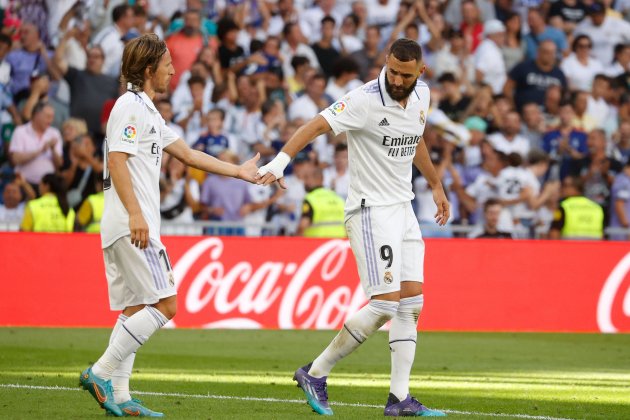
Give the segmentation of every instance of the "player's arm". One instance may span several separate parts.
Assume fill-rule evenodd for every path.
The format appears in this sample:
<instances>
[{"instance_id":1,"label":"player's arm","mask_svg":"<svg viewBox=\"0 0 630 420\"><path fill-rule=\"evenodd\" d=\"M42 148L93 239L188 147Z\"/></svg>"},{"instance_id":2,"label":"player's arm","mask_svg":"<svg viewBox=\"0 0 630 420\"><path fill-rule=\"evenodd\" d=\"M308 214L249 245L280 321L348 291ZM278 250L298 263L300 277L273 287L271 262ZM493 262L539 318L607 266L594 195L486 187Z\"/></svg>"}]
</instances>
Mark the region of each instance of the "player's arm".
<instances>
[{"instance_id":1,"label":"player's arm","mask_svg":"<svg viewBox=\"0 0 630 420\"><path fill-rule=\"evenodd\" d=\"M450 216L450 206L439 177L431 160L425 143L422 139L417 145L413 163L420 171L427 181L428 185L432 190L434 202L436 203L437 211L435 215L436 223L442 226L446 224Z\"/></svg>"},{"instance_id":2,"label":"player's arm","mask_svg":"<svg viewBox=\"0 0 630 420\"><path fill-rule=\"evenodd\" d=\"M122 152L110 151L108 154L108 168L110 176L119 197L129 215L129 224L131 239L131 243L141 249L147 248L149 241L149 228L147 223L143 216L138 200L133 190L133 186L127 162L129 154Z\"/></svg>"},{"instance_id":3,"label":"player's arm","mask_svg":"<svg viewBox=\"0 0 630 420\"><path fill-rule=\"evenodd\" d=\"M258 171L256 178L256 183L264 185L269 185L278 180L282 188L287 188L282 179L284 170L292 158L308 144L317 137L331 130L331 126L325 118L318 114L308 122L297 130L274 159L266 165L262 166Z\"/></svg>"},{"instance_id":4,"label":"player's arm","mask_svg":"<svg viewBox=\"0 0 630 420\"><path fill-rule=\"evenodd\" d=\"M183 139L179 139L167 146L164 150L185 164L192 167L211 173L238 178L253 183L255 182L255 176L258 169L256 163L261 156L258 154L241 165L236 165L222 161L198 150L191 149Z\"/></svg>"}]
</instances>

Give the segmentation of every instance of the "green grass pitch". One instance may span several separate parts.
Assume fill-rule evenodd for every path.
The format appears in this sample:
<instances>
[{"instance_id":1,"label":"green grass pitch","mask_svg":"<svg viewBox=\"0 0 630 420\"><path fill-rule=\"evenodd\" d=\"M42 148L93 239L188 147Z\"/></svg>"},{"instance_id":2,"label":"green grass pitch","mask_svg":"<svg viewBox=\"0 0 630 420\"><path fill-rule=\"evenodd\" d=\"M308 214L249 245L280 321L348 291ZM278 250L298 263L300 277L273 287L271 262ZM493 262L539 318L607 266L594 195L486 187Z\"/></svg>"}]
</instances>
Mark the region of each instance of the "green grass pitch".
<instances>
[{"instance_id":1,"label":"green grass pitch","mask_svg":"<svg viewBox=\"0 0 630 420\"><path fill-rule=\"evenodd\" d=\"M630 419L630 335L567 334L449 333L421 333L411 380L412 393L429 407L446 410L451 418L610 419ZM139 351L132 379L132 394L142 399L149 408L164 412L170 419L318 419L303 401L302 394L292 381L293 371L316 356L334 335L334 331L237 331L215 330L162 330ZM103 418L104 413L86 392L78 391L78 373L99 356L107 342L110 331L103 329L40 329L0 328L0 419L80 419ZM386 333L379 332L353 354L339 364L329 379L329 395L335 415L341 419L383 419L382 411L389 389L389 354Z\"/></svg>"}]
</instances>

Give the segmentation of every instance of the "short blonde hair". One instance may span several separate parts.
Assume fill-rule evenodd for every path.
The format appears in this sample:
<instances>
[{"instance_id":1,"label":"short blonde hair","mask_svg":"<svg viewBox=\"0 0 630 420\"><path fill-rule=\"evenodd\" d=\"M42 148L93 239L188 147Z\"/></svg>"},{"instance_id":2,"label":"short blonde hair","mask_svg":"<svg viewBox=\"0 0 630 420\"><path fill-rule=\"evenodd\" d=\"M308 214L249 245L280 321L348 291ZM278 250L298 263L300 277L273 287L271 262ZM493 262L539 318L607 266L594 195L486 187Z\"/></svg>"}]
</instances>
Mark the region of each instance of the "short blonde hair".
<instances>
[{"instance_id":1,"label":"short blonde hair","mask_svg":"<svg viewBox=\"0 0 630 420\"><path fill-rule=\"evenodd\" d=\"M62 125L62 130L69 126L74 128L78 136L84 135L88 133L87 122L83 119L72 117L64 121Z\"/></svg>"}]
</instances>

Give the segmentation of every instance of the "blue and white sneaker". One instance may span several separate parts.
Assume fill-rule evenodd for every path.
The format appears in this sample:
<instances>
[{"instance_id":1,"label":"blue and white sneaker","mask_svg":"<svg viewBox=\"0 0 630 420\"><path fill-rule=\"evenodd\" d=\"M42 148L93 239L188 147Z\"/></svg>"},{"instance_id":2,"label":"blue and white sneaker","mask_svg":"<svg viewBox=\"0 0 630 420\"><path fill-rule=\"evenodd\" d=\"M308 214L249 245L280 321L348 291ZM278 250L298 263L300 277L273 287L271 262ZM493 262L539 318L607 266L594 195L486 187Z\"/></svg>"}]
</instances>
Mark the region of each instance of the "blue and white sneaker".
<instances>
[{"instance_id":1,"label":"blue and white sneaker","mask_svg":"<svg viewBox=\"0 0 630 420\"><path fill-rule=\"evenodd\" d=\"M91 394L100 406L113 415L117 417L123 417L123 412L116 403L115 405L113 394L113 388L110 380L105 380L93 374L91 367L89 367L81 373L80 380L80 385Z\"/></svg>"},{"instance_id":2,"label":"blue and white sneaker","mask_svg":"<svg viewBox=\"0 0 630 420\"><path fill-rule=\"evenodd\" d=\"M332 416L333 412L328 403L327 382L326 383L327 377L317 378L313 377L308 374L312 363L298 369L295 373L293 378L298 384L297 386L305 393L308 403L315 412L321 415Z\"/></svg>"},{"instance_id":3,"label":"blue and white sneaker","mask_svg":"<svg viewBox=\"0 0 630 420\"><path fill-rule=\"evenodd\" d=\"M409 395L401 402L394 394L390 393L384 412L384 416L392 416L396 417L403 416L422 416L443 417L447 415L443 412L438 410L433 410L426 407L413 397Z\"/></svg>"}]
</instances>

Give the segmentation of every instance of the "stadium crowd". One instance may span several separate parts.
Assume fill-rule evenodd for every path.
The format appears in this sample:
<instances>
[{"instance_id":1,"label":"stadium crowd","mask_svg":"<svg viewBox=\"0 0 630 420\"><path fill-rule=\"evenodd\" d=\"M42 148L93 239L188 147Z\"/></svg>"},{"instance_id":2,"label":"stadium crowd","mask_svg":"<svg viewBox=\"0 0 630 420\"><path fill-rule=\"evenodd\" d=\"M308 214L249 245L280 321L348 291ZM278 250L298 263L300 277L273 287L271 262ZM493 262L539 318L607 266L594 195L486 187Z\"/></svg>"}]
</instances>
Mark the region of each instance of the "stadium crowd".
<instances>
[{"instance_id":1,"label":"stadium crowd","mask_svg":"<svg viewBox=\"0 0 630 420\"><path fill-rule=\"evenodd\" d=\"M416 40L422 45L426 70L423 79L431 86L432 104L424 137L452 204L451 226L477 226L468 230L470 236L499 237L583 237L627 240L630 217L630 2L623 0L412 0L129 0L1 0L0 66L1 182L0 224L18 223L23 230L51 230L49 222L37 220L50 204L60 208L68 230L97 231L102 205L103 138L108 116L116 99L126 88L118 79L124 44L143 33L154 32L167 42L176 72L168 93L154 102L166 122L194 148L235 164L260 152L262 164L272 158L298 127L349 91L380 75L388 45L401 36ZM306 180L315 168L322 169L322 186L345 198L349 184L348 153L344 137L322 136L296 157L286 175L288 190L250 185L242 181L193 171L174 159L164 158L161 205L163 220L184 224L203 219L244 225L236 234L260 235L262 224L273 224L281 234L292 235L300 231ZM433 195L421 175L414 175L416 213L426 236L454 236L453 228L435 228Z\"/></svg>"}]
</instances>

